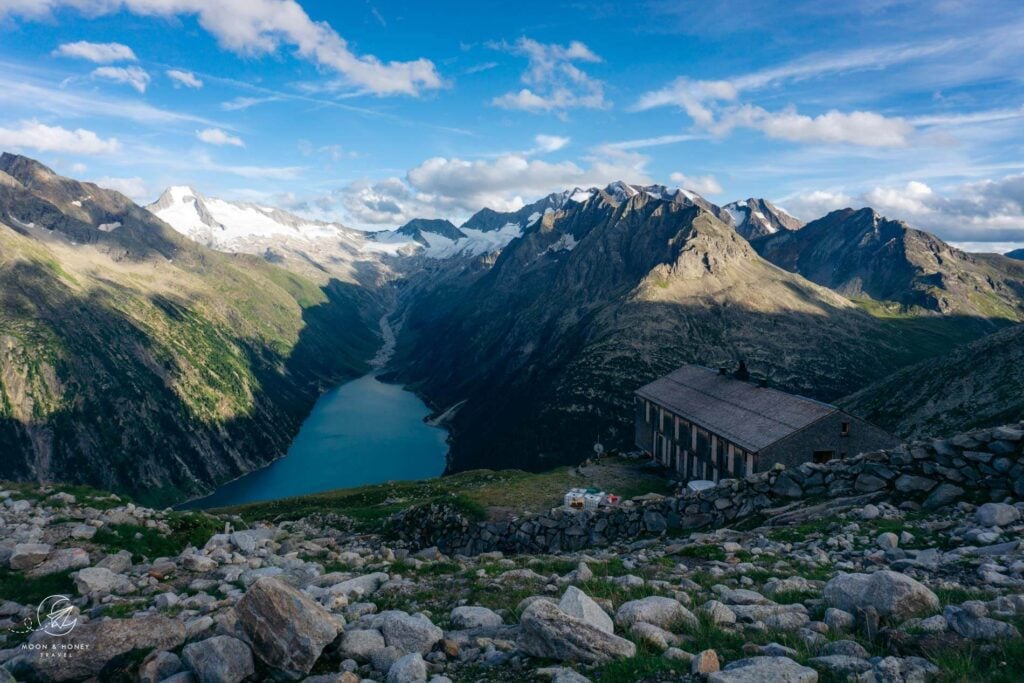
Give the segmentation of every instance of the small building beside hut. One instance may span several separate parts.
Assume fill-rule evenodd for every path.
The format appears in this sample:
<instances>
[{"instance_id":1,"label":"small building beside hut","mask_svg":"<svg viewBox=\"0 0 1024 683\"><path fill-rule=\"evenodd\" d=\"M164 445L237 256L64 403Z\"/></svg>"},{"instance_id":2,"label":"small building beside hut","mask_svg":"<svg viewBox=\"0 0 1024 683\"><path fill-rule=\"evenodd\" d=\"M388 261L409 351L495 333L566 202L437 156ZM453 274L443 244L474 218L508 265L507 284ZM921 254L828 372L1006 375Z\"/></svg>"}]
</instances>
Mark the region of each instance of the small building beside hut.
<instances>
[{"instance_id":1,"label":"small building beside hut","mask_svg":"<svg viewBox=\"0 0 1024 683\"><path fill-rule=\"evenodd\" d=\"M638 389L635 395L636 410L635 427L636 445L665 466L677 472L682 480L721 480L769 470L778 462L790 467L807 462L820 463L897 445L899 441L887 432L832 405L769 387L763 382L752 382L743 363L735 373L689 364Z\"/></svg>"}]
</instances>

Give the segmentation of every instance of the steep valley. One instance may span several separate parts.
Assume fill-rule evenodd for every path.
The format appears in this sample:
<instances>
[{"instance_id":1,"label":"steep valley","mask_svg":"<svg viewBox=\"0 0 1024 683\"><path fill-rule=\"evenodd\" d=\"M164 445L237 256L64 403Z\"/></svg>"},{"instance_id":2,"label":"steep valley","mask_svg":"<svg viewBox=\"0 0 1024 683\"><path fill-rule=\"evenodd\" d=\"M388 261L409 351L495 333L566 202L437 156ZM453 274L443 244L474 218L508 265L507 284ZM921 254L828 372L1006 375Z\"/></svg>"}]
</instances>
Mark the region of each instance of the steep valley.
<instances>
[{"instance_id":1,"label":"steep valley","mask_svg":"<svg viewBox=\"0 0 1024 683\"><path fill-rule=\"evenodd\" d=\"M362 373L379 342L375 326L383 307L382 295L333 278L317 283L253 257L222 255L185 239L119 194L63 178L33 161L5 154L0 162L8 180L0 189L0 451L0 476L19 479L68 480L129 492L146 501L166 503L208 491L212 485L264 465L282 454L321 390Z\"/></svg>"},{"instance_id":2,"label":"steep valley","mask_svg":"<svg viewBox=\"0 0 1024 683\"><path fill-rule=\"evenodd\" d=\"M942 427L920 401L892 402L893 387L936 391L907 379L932 372L926 363L978 338L981 349L1003 349L995 331L1024 317L1021 264L1008 258L962 253L934 237L868 212L838 212L804 226L762 199L718 207L689 191L621 184L555 193L510 214L484 209L460 226L441 220L415 220L399 229L371 235L260 206L207 198L191 188L170 188L147 212L117 193L58 176L30 159L4 154L0 164L0 434L2 478L82 481L163 504L196 496L282 456L317 397L327 389L366 372L381 342L377 323L386 313L397 332L395 355L382 375L419 393L451 433L448 471L512 467L539 471L585 458L596 440L613 449L632 449L633 389L687 361L718 367L745 360L757 379L827 402L866 389L853 410L905 435ZM1011 419L1015 404L978 382L966 404L979 415L974 422L950 420L950 430ZM755 232L744 238L736 215ZM950 361L945 376L966 364Z\"/></svg>"}]
</instances>

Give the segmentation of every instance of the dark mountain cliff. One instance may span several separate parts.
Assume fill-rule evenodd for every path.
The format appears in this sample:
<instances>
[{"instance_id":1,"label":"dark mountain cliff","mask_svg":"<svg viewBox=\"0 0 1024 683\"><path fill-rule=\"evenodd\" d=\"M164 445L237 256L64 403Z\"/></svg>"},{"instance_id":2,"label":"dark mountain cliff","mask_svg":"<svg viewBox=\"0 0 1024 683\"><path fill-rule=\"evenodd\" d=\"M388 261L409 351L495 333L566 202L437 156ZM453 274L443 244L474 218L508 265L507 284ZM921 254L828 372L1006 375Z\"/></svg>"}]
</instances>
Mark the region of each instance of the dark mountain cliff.
<instances>
[{"instance_id":1,"label":"dark mountain cliff","mask_svg":"<svg viewBox=\"0 0 1024 683\"><path fill-rule=\"evenodd\" d=\"M828 400L846 394L908 361L906 351L887 339L883 324L838 295L766 262L730 227L680 193L665 199L645 191L625 195L605 190L546 215L503 251L489 270L472 270L438 288L422 287L409 307L395 363L397 377L410 383L440 411L459 405L451 422L454 438L450 468L456 470L486 465L535 468L584 458L595 438L615 447L630 447L633 389L686 361L715 365L742 359L777 384Z\"/></svg>"}]
</instances>

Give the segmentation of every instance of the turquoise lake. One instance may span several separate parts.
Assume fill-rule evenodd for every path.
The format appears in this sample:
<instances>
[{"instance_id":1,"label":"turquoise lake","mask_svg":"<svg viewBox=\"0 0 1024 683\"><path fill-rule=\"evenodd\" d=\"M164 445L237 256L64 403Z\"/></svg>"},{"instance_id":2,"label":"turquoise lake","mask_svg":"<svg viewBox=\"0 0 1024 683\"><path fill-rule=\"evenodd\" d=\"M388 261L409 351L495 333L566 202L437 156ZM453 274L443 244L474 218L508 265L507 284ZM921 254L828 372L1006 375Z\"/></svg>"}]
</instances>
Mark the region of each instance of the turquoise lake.
<instances>
[{"instance_id":1,"label":"turquoise lake","mask_svg":"<svg viewBox=\"0 0 1024 683\"><path fill-rule=\"evenodd\" d=\"M286 456L261 469L222 486L209 496L189 503L183 507L206 508L242 504L394 480L413 480L439 476L446 466L447 431L423 422L431 411L417 396L397 385L383 383L371 374L342 385L321 397L301 427Z\"/></svg>"}]
</instances>

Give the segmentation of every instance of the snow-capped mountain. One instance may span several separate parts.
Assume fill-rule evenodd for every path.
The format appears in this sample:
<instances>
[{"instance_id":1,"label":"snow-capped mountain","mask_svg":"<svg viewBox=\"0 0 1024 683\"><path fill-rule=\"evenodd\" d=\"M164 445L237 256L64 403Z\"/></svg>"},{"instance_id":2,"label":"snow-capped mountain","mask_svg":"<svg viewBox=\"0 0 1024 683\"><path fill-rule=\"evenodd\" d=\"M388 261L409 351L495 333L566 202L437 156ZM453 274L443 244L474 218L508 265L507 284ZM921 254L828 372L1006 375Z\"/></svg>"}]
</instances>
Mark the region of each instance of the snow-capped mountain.
<instances>
[{"instance_id":1,"label":"snow-capped mountain","mask_svg":"<svg viewBox=\"0 0 1024 683\"><path fill-rule=\"evenodd\" d=\"M783 231L800 229L804 225L801 221L765 199L749 198L744 201L737 201L727 204L723 208L730 216L735 229L744 237L749 240Z\"/></svg>"},{"instance_id":2,"label":"snow-capped mountain","mask_svg":"<svg viewBox=\"0 0 1024 683\"><path fill-rule=\"evenodd\" d=\"M187 186L172 186L165 191L158 200L145 208L180 233L201 244L223 252L257 254L271 261L290 261L299 269L325 273L348 280L356 279L358 262L377 261L378 255L368 248L366 233L337 224L310 220L279 209L246 202L236 202L207 197Z\"/></svg>"}]
</instances>

